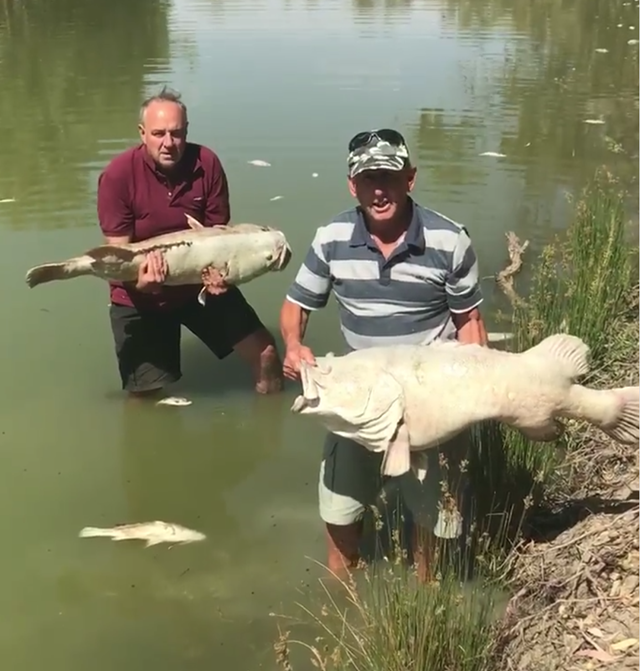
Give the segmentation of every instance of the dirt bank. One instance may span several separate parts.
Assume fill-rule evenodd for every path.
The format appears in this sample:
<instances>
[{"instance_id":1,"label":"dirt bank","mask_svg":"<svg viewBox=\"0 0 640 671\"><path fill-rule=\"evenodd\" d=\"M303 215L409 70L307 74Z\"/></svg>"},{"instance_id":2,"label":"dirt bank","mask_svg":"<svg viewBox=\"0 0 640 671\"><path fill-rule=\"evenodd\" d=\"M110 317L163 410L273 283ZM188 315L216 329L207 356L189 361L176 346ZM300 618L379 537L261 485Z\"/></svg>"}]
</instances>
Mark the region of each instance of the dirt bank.
<instances>
[{"instance_id":1,"label":"dirt bank","mask_svg":"<svg viewBox=\"0 0 640 671\"><path fill-rule=\"evenodd\" d=\"M601 668L610 671L625 671L639 668L639 563L638 446L622 446L602 438L602 433L583 427L573 427L573 448L555 485L555 499L546 512L533 521L532 531L537 532L537 540L526 543L512 558L512 585L515 595L510 602L500 635L500 665L504 671L572 671ZM602 387L638 384L638 324L635 320L622 335L628 346L620 350L622 354L597 386Z\"/></svg>"}]
</instances>

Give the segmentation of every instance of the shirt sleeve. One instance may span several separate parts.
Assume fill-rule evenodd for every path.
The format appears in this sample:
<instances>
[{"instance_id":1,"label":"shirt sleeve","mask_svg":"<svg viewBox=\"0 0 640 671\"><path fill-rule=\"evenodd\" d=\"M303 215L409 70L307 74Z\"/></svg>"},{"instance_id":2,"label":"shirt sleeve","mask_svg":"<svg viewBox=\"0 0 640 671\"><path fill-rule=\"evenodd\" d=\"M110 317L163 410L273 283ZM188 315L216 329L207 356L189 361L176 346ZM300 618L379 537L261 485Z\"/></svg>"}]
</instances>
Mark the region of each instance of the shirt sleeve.
<instances>
[{"instance_id":1,"label":"shirt sleeve","mask_svg":"<svg viewBox=\"0 0 640 671\"><path fill-rule=\"evenodd\" d=\"M228 180L225 171L219 158L214 155L208 180L206 200L205 217L203 225L207 226L222 225L227 225L230 220L230 198Z\"/></svg>"},{"instance_id":2,"label":"shirt sleeve","mask_svg":"<svg viewBox=\"0 0 640 671\"><path fill-rule=\"evenodd\" d=\"M446 279L446 291L449 308L452 313L466 313L479 306L483 300L479 279L478 261L469 236L466 230L463 230L458 237L453 256L452 268Z\"/></svg>"},{"instance_id":3,"label":"shirt sleeve","mask_svg":"<svg viewBox=\"0 0 640 671\"><path fill-rule=\"evenodd\" d=\"M134 216L129 197L129 191L126 180L107 167L99 176L97 188L97 210L100 228L105 237L117 237L132 236L134 232Z\"/></svg>"},{"instance_id":4,"label":"shirt sleeve","mask_svg":"<svg viewBox=\"0 0 640 671\"><path fill-rule=\"evenodd\" d=\"M317 231L305 258L286 296L287 300L299 305L303 308L312 311L325 307L330 295L332 284L328 254L328 244L322 242L322 237L323 228Z\"/></svg>"}]
</instances>

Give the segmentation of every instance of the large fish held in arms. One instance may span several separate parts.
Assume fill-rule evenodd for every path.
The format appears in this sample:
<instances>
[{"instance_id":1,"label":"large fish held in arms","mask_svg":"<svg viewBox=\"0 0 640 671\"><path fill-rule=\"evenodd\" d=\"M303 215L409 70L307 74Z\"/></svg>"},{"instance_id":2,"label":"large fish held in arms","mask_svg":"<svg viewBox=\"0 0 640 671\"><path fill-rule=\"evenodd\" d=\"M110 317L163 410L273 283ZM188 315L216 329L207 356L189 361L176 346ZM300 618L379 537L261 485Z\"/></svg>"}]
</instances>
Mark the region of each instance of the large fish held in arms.
<instances>
[{"instance_id":1,"label":"large fish held in arms","mask_svg":"<svg viewBox=\"0 0 640 671\"><path fill-rule=\"evenodd\" d=\"M429 345L403 345L369 348L338 356L317 357L315 365L301 363L302 394L296 398L291 408L292 412L316 417L326 429L353 440L374 452L384 452L382 474L390 476L401 475L411 468L421 480L425 477L423 451L436 447L477 422L495 420L515 428L531 440L547 442L557 439L564 430L559 418L583 420L597 427L619 443L638 445L640 387L634 386L597 390L576 383L577 379L589 371L589 348L580 338L566 334L555 334L523 352L517 353L453 341L437 341Z\"/></svg>"},{"instance_id":2,"label":"large fish held in arms","mask_svg":"<svg viewBox=\"0 0 640 671\"><path fill-rule=\"evenodd\" d=\"M249 223L221 226L205 227L187 213L186 216L190 229L161 235L142 241L118 245L101 245L86 252L82 255L63 262L40 265L29 270L26 275L26 281L30 288L48 282L90 275L117 282L135 282L141 265L147 253L157 250L163 253L167 267L166 285L202 284L202 273L205 268L215 268L227 284L239 285L272 271L283 271L291 260L292 252L284 233L276 229ZM197 299L204 303L205 291L204 286Z\"/></svg>"}]
</instances>

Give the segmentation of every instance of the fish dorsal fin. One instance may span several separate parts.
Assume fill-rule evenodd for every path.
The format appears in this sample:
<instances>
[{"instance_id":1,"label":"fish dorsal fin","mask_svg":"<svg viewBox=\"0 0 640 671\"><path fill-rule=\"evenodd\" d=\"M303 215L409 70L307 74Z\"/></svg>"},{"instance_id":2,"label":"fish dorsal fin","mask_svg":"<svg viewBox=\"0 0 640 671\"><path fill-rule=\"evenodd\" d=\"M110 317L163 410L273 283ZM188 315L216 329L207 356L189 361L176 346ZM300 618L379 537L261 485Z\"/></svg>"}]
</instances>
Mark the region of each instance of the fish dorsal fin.
<instances>
[{"instance_id":1,"label":"fish dorsal fin","mask_svg":"<svg viewBox=\"0 0 640 671\"><path fill-rule=\"evenodd\" d=\"M196 230L200 230L205 228L201 223L188 213L185 213L185 215L187 222L191 229Z\"/></svg>"},{"instance_id":2,"label":"fish dorsal fin","mask_svg":"<svg viewBox=\"0 0 640 671\"><path fill-rule=\"evenodd\" d=\"M589 358L590 348L584 341L576 336L565 334L554 334L544 339L539 343L521 354L528 358L535 357L545 359L554 363L567 378L574 380L589 371Z\"/></svg>"}]
</instances>

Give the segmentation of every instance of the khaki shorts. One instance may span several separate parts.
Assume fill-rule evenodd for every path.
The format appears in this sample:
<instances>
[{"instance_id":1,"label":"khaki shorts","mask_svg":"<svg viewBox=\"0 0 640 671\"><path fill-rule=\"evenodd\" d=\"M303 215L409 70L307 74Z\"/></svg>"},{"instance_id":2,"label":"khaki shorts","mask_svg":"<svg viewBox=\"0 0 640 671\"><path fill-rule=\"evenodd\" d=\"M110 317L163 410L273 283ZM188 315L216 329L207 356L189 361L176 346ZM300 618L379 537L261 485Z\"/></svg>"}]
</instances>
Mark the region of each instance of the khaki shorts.
<instances>
[{"instance_id":1,"label":"khaki shorts","mask_svg":"<svg viewBox=\"0 0 640 671\"><path fill-rule=\"evenodd\" d=\"M427 474L421 483L412 470L400 476L392 478L380 476L383 453L373 453L353 441L329 433L325 441L318 485L320 516L325 523L336 525L348 525L360 520L368 507L375 505L383 486L394 485L402 503L410 512L416 524L439 535L436 525L442 502L446 500L443 490L448 490L453 496L458 512L462 513L462 497L467 486L466 461L471 441L470 432L463 432L437 449L431 449L425 452L428 459Z\"/></svg>"}]
</instances>

